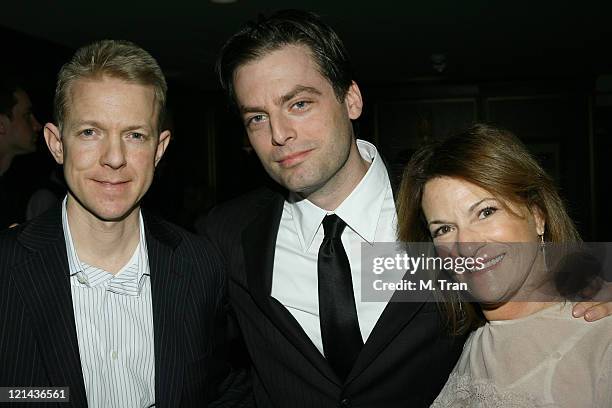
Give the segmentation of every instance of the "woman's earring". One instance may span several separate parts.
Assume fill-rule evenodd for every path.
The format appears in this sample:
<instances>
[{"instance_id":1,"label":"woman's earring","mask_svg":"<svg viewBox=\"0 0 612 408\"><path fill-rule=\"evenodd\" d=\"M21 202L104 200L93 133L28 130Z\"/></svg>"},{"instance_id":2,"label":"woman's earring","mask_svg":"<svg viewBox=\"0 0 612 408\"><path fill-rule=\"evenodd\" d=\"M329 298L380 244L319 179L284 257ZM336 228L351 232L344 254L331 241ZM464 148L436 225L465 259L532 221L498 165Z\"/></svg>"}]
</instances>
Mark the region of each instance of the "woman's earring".
<instances>
[{"instance_id":1,"label":"woman's earring","mask_svg":"<svg viewBox=\"0 0 612 408\"><path fill-rule=\"evenodd\" d=\"M546 243L544 239L544 233L540 234L539 233L540 243L540 248L542 252L543 260L545 266L546 268L546 250L545 252Z\"/></svg>"}]
</instances>

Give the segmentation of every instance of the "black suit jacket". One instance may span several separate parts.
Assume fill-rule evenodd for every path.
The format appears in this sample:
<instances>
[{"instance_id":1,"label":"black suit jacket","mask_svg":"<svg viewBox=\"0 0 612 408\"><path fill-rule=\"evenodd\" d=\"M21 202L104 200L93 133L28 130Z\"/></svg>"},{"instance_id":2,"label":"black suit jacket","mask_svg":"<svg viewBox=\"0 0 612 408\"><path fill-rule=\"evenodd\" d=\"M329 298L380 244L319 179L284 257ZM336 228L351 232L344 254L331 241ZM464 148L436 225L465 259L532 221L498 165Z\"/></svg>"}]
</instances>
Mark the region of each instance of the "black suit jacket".
<instances>
[{"instance_id":1,"label":"black suit jacket","mask_svg":"<svg viewBox=\"0 0 612 408\"><path fill-rule=\"evenodd\" d=\"M0 369L0 386L70 386L70 404L60 404L59 407L86 407L87 403L80 361L69 278L67 256L61 218L61 207L58 206L28 223L0 233ZM213 357L216 320L223 306L225 275L208 242L144 212L144 219L151 278L155 365L155 395L157 407L176 407L205 406L207 401L216 397L217 385L224 378L228 379L220 386L245 387L241 389L232 388L226 395L237 400L245 399L249 391L241 380L228 378L229 368ZM221 398L220 406L233 406L231 402L224 403ZM47 408L51 404L40 404Z\"/></svg>"},{"instance_id":2,"label":"black suit jacket","mask_svg":"<svg viewBox=\"0 0 612 408\"><path fill-rule=\"evenodd\" d=\"M370 335L346 381L340 381L325 359L287 309L271 296L272 274L276 239L283 209L284 197L282 193L268 189L262 189L214 209L207 218L207 232L217 246L229 270L229 289L230 299L253 363L253 387L258 407L369 407L424 407L429 405L441 390L461 351L464 338L453 338L446 335L436 303L389 302Z\"/></svg>"}]
</instances>

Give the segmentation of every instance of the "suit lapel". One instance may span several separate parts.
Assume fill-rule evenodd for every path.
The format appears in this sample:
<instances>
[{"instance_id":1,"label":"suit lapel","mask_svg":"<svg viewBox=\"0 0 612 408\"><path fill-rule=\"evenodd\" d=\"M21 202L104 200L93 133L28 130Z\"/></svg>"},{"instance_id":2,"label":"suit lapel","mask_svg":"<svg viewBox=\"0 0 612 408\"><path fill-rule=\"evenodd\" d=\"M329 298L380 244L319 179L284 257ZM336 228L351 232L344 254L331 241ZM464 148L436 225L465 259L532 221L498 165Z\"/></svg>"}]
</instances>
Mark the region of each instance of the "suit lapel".
<instances>
[{"instance_id":1,"label":"suit lapel","mask_svg":"<svg viewBox=\"0 0 612 408\"><path fill-rule=\"evenodd\" d=\"M69 270L61 221L61 206L34 220L19 234L18 241L34 253L26 263L13 267L12 275L31 317L33 328L48 375L53 386L70 386L70 403L75 406L86 406L86 396L80 360L69 277Z\"/></svg>"},{"instance_id":2,"label":"suit lapel","mask_svg":"<svg viewBox=\"0 0 612 408\"><path fill-rule=\"evenodd\" d=\"M276 242L284 201L282 195L276 193L271 197L263 200L260 207L253 210L260 214L244 230L242 237L247 282L255 302L292 344L329 380L340 385L338 377L295 319L283 305L271 296L273 268ZM368 367L414 317L423 306L424 302L411 302L401 298L404 293L396 292L385 308L357 359L345 383L351 382Z\"/></svg>"},{"instance_id":3,"label":"suit lapel","mask_svg":"<svg viewBox=\"0 0 612 408\"><path fill-rule=\"evenodd\" d=\"M164 407L175 407L180 404L184 372L183 338L184 334L183 320L186 296L188 291L189 273L190 269L185 260L175 257L174 250L181 240L179 236L165 226L156 218L146 216L145 221L145 230L152 286L152 292L155 359L155 383L156 405Z\"/></svg>"},{"instance_id":4,"label":"suit lapel","mask_svg":"<svg viewBox=\"0 0 612 408\"><path fill-rule=\"evenodd\" d=\"M370 365L377 357L394 339L405 326L410 323L419 310L424 306L424 302L410 302L409 299L402 299L405 294L400 291L396 291L388 303L373 329L354 365L347 379L347 383L352 381Z\"/></svg>"},{"instance_id":5,"label":"suit lapel","mask_svg":"<svg viewBox=\"0 0 612 408\"><path fill-rule=\"evenodd\" d=\"M273 270L276 242L285 199L279 193L273 193L269 198L263 199L260 208L254 210L259 214L243 231L242 240L247 281L251 294L257 304L264 313L289 341L326 377L331 381L338 384L338 379L327 362L289 311L279 302L271 296Z\"/></svg>"},{"instance_id":6,"label":"suit lapel","mask_svg":"<svg viewBox=\"0 0 612 408\"><path fill-rule=\"evenodd\" d=\"M424 302L414 302L409 299L410 294L402 291L396 291L390 299L374 327L358 357L347 379L347 384L351 382L367 368L394 339L406 325L410 323L415 316L424 305ZM387 170L393 195L395 198L398 192L401 177L394 174L392 168L379 151L379 154Z\"/></svg>"},{"instance_id":7,"label":"suit lapel","mask_svg":"<svg viewBox=\"0 0 612 408\"><path fill-rule=\"evenodd\" d=\"M32 221L19 236L19 242L34 253L26 263L13 267L12 275L31 317L43 360L52 385L70 387L70 402L76 406L86 406L86 396L80 360L69 277L69 270L61 221L61 206ZM159 406L176 407L180 401L184 362L181 342L183 330L181 325L184 309L190 268L181 260L174 258L174 249L180 242L180 237L160 223L156 218L145 217L145 227L152 286L155 362L156 401Z\"/></svg>"}]
</instances>

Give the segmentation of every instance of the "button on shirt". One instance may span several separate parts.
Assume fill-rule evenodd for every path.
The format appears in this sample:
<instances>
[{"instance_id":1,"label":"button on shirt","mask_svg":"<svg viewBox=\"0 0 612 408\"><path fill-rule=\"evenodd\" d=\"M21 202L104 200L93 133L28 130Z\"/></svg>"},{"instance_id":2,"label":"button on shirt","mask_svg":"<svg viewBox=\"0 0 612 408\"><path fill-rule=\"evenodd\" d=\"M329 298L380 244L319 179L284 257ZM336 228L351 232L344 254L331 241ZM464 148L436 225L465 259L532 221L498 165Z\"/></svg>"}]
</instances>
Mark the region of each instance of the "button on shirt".
<instances>
[{"instance_id":1,"label":"button on shirt","mask_svg":"<svg viewBox=\"0 0 612 408\"><path fill-rule=\"evenodd\" d=\"M116 275L80 261L74 247L68 222L65 199L63 203L62 218L68 258L72 298L81 364L89 408L114 408L149 407L155 405L155 377L154 342L150 275L143 221L140 213L140 241L131 259Z\"/></svg>"},{"instance_id":2,"label":"button on shirt","mask_svg":"<svg viewBox=\"0 0 612 408\"><path fill-rule=\"evenodd\" d=\"M329 212L304 199L300 199L297 195L291 194L284 204L276 244L271 295L287 308L302 327L319 351L323 354L319 316L317 264L318 251L324 237L322 221ZM347 225L341 238L350 263L357 312L362 338L365 343L386 306L386 302L361 302L361 244L365 242L369 244L376 242L396 242L396 213L393 195L387 171L375 147L366 141L357 140L357 146L362 157L371 164L363 178L352 192L334 211Z\"/></svg>"}]
</instances>

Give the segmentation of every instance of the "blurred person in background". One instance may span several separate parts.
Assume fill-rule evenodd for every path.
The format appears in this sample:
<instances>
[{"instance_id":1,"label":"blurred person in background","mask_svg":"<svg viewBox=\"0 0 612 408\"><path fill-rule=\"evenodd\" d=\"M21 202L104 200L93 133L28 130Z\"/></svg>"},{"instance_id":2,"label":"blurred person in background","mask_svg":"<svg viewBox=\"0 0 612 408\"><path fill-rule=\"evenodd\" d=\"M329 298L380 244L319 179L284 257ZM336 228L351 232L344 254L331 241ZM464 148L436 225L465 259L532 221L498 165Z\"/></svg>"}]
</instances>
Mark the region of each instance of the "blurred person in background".
<instances>
[{"instance_id":1,"label":"blurred person in background","mask_svg":"<svg viewBox=\"0 0 612 408\"><path fill-rule=\"evenodd\" d=\"M35 152L37 139L42 128L32 110L32 104L28 95L16 80L10 78L0 79L0 229L3 229L15 223L23 222L26 218L26 210L29 198L24 178L10 169L15 157Z\"/></svg>"}]
</instances>

